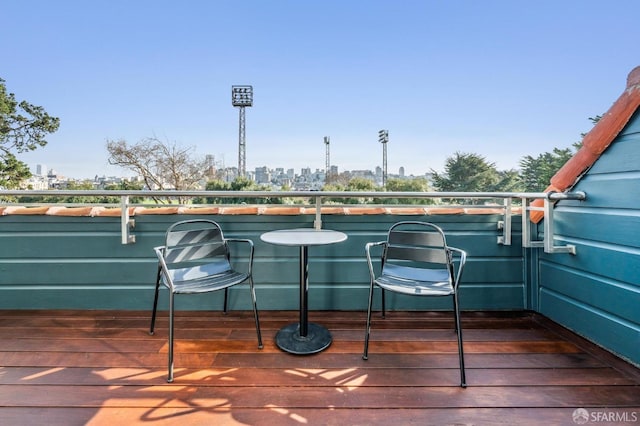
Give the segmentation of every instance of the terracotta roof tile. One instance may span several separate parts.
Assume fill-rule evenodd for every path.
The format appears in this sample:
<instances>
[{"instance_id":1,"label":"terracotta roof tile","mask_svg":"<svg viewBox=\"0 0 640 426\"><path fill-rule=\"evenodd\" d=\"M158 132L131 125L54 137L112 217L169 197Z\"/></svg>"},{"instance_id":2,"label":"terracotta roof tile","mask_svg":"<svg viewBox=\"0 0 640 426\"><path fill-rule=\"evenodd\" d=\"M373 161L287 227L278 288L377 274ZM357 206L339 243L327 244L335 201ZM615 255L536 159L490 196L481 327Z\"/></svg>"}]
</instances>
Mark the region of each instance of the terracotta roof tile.
<instances>
[{"instance_id":1,"label":"terracotta roof tile","mask_svg":"<svg viewBox=\"0 0 640 426\"><path fill-rule=\"evenodd\" d=\"M387 214L394 215L424 215L428 213L428 209L421 207L390 207L386 209Z\"/></svg>"},{"instance_id":2,"label":"terracotta roof tile","mask_svg":"<svg viewBox=\"0 0 640 426\"><path fill-rule=\"evenodd\" d=\"M138 207L134 210L136 215L156 215L173 214L177 214L179 211L179 207L175 206L176 207L154 207L150 208L142 207Z\"/></svg>"},{"instance_id":3,"label":"terracotta roof tile","mask_svg":"<svg viewBox=\"0 0 640 426\"><path fill-rule=\"evenodd\" d=\"M50 207L48 206L31 207L15 206L9 206L4 210L3 215L42 215L46 214Z\"/></svg>"},{"instance_id":4,"label":"terracotta roof tile","mask_svg":"<svg viewBox=\"0 0 640 426\"><path fill-rule=\"evenodd\" d=\"M381 207L345 207L345 214L350 215L377 215L386 214L386 209Z\"/></svg>"},{"instance_id":5,"label":"terracotta roof tile","mask_svg":"<svg viewBox=\"0 0 640 426\"><path fill-rule=\"evenodd\" d=\"M46 213L47 215L68 216L95 216L94 211L95 208L90 206L78 207L69 207L53 206L48 209Z\"/></svg>"},{"instance_id":6,"label":"terracotta roof tile","mask_svg":"<svg viewBox=\"0 0 640 426\"><path fill-rule=\"evenodd\" d=\"M430 215L443 214L463 214L465 213L465 209L461 207L453 207L449 208L445 207L437 207L435 208L428 208L426 209L426 213Z\"/></svg>"},{"instance_id":7,"label":"terracotta roof tile","mask_svg":"<svg viewBox=\"0 0 640 426\"><path fill-rule=\"evenodd\" d=\"M220 207L219 214L236 215L254 215L258 214L258 206L231 206L229 207Z\"/></svg>"},{"instance_id":8,"label":"terracotta roof tile","mask_svg":"<svg viewBox=\"0 0 640 426\"><path fill-rule=\"evenodd\" d=\"M220 209L219 207L184 207L179 210L179 213L184 214L200 215L214 214L218 214Z\"/></svg>"},{"instance_id":9,"label":"terracotta roof tile","mask_svg":"<svg viewBox=\"0 0 640 426\"><path fill-rule=\"evenodd\" d=\"M267 215L298 215L302 213L303 209L302 207L262 207L258 209L258 214Z\"/></svg>"},{"instance_id":10,"label":"terracotta roof tile","mask_svg":"<svg viewBox=\"0 0 640 426\"><path fill-rule=\"evenodd\" d=\"M122 212L122 208L100 208L94 211L95 216L113 217L117 217L121 216ZM129 215L132 216L135 214L135 208L130 206L129 211Z\"/></svg>"}]
</instances>

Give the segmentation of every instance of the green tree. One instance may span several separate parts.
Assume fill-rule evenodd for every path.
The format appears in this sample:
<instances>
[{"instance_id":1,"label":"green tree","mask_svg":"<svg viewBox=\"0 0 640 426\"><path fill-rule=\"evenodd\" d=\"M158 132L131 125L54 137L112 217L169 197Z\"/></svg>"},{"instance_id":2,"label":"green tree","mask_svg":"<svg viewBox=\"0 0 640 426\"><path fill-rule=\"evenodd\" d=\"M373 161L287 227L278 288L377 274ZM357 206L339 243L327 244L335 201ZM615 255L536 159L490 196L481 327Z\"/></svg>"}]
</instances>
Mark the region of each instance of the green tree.
<instances>
[{"instance_id":1,"label":"green tree","mask_svg":"<svg viewBox=\"0 0 640 426\"><path fill-rule=\"evenodd\" d=\"M5 153L4 156L0 156L0 187L3 187L7 189L17 189L24 180L30 178L32 175L26 164L20 161L11 153Z\"/></svg>"},{"instance_id":2,"label":"green tree","mask_svg":"<svg viewBox=\"0 0 640 426\"><path fill-rule=\"evenodd\" d=\"M343 188L341 189L322 189L325 190L330 191L343 190L349 183L352 177L350 171L346 171L338 174L329 174L326 179L325 184L328 188Z\"/></svg>"},{"instance_id":3,"label":"green tree","mask_svg":"<svg viewBox=\"0 0 640 426\"><path fill-rule=\"evenodd\" d=\"M390 192L429 192L429 182L424 178L417 178L413 179L389 179L386 183L386 190ZM435 202L431 199L403 198L394 198L390 199L386 198L381 198L378 203L389 204L400 204L404 205L413 204L432 204Z\"/></svg>"},{"instance_id":4,"label":"green tree","mask_svg":"<svg viewBox=\"0 0 640 426\"><path fill-rule=\"evenodd\" d=\"M269 191L270 187L263 185L259 185L245 177L238 177L229 183L219 179L212 180L206 183L206 191ZM282 204L283 200L279 198L267 197L240 197L236 198L218 197L199 197L194 199L194 203L199 204Z\"/></svg>"},{"instance_id":5,"label":"green tree","mask_svg":"<svg viewBox=\"0 0 640 426\"><path fill-rule=\"evenodd\" d=\"M114 191L121 190L143 190L144 188L142 183L135 181L123 180L118 183L116 183L105 186L104 190L110 190ZM107 203L120 203L121 199L120 197L103 197L105 201L100 202ZM144 197L130 197L129 202L133 204L137 203L141 203L144 201Z\"/></svg>"},{"instance_id":6,"label":"green tree","mask_svg":"<svg viewBox=\"0 0 640 426\"><path fill-rule=\"evenodd\" d=\"M514 169L510 169L512 170L498 171L499 181L495 190L499 192L520 192L524 191L524 185L519 171Z\"/></svg>"},{"instance_id":7,"label":"green tree","mask_svg":"<svg viewBox=\"0 0 640 426\"><path fill-rule=\"evenodd\" d=\"M45 137L59 129L59 118L50 116L41 106L36 106L25 101L17 101L14 94L7 91L4 79L0 79L0 178L12 185L31 176L27 166L16 158L14 153L20 153L32 151L47 144Z\"/></svg>"},{"instance_id":8,"label":"green tree","mask_svg":"<svg viewBox=\"0 0 640 426\"><path fill-rule=\"evenodd\" d=\"M440 173L433 171L433 184L437 191L444 192L506 192L521 191L522 185L517 170L498 171L494 163L487 162L483 156L473 153L465 153L457 152L446 160L444 172ZM486 202L475 198L471 203L478 204ZM454 200L460 203L461 200Z\"/></svg>"},{"instance_id":9,"label":"green tree","mask_svg":"<svg viewBox=\"0 0 640 426\"><path fill-rule=\"evenodd\" d=\"M555 147L552 152L547 152L540 154L536 157L528 156L523 157L520 161L520 175L524 186L524 190L528 192L543 192L549 184L551 179L560 168L574 155L574 151L570 148L560 149Z\"/></svg>"},{"instance_id":10,"label":"green tree","mask_svg":"<svg viewBox=\"0 0 640 426\"><path fill-rule=\"evenodd\" d=\"M549 185L551 179L557 172L582 146L582 140L578 142L573 143L571 147L562 149L554 148L552 152L544 152L535 157L530 155L523 157L520 161L520 173L524 188L524 191L531 192L543 192ZM594 125L598 123L602 117L601 115L587 118ZM581 138L585 137L587 133L582 133Z\"/></svg>"},{"instance_id":11,"label":"green tree","mask_svg":"<svg viewBox=\"0 0 640 426\"><path fill-rule=\"evenodd\" d=\"M444 192L482 192L494 190L501 179L494 163L490 163L482 156L477 154L456 152L453 156L447 158L445 164L444 173L439 173L432 170L434 187L439 191Z\"/></svg>"},{"instance_id":12,"label":"green tree","mask_svg":"<svg viewBox=\"0 0 640 426\"><path fill-rule=\"evenodd\" d=\"M356 192L374 192L379 190L372 180L360 177L351 177L345 185L343 180L338 180L333 183L325 184L322 191L333 192L343 191ZM354 198L329 198L328 201L333 203L346 204L364 204L373 202L373 198L369 197L356 197Z\"/></svg>"}]
</instances>

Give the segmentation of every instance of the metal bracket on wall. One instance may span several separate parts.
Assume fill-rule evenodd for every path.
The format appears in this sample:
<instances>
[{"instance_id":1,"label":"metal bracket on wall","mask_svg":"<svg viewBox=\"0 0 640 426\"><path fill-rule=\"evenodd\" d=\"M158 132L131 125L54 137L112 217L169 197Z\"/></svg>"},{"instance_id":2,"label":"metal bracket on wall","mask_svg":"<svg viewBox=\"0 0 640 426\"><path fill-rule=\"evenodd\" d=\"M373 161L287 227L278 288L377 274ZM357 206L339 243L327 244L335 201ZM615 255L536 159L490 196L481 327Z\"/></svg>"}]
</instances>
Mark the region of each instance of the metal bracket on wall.
<instances>
[{"instance_id":1,"label":"metal bracket on wall","mask_svg":"<svg viewBox=\"0 0 640 426\"><path fill-rule=\"evenodd\" d=\"M526 248L543 248L546 253L565 253L576 254L576 249L575 245L567 244L562 246L554 244L555 236L554 202L560 200L583 200L587 198L585 192L563 193L550 192L543 198L536 198L543 200L543 207L530 206L530 202L533 198L524 196L520 198L522 202L522 246ZM498 230L502 230L502 235L497 236L497 243L504 245L511 245L512 224L513 206L511 197L504 199L504 215L503 220L498 221L497 226ZM544 211L544 235L542 240L533 240L530 218L530 211Z\"/></svg>"},{"instance_id":2,"label":"metal bracket on wall","mask_svg":"<svg viewBox=\"0 0 640 426\"><path fill-rule=\"evenodd\" d=\"M555 236L554 202L562 199L583 200L587 198L585 192L565 193L557 193L551 192L547 197L543 199L543 208L530 206L527 198L522 198L523 211L522 218L522 241L523 247L542 247L545 253L568 253L576 255L576 245L568 244L560 246L554 244ZM533 240L532 237L530 217L529 211L544 211L543 234L544 232L543 240Z\"/></svg>"},{"instance_id":3,"label":"metal bracket on wall","mask_svg":"<svg viewBox=\"0 0 640 426\"><path fill-rule=\"evenodd\" d=\"M135 227L135 220L129 217L129 196L121 196L121 239L122 244L133 244L136 240L135 235L131 234L132 229Z\"/></svg>"}]
</instances>

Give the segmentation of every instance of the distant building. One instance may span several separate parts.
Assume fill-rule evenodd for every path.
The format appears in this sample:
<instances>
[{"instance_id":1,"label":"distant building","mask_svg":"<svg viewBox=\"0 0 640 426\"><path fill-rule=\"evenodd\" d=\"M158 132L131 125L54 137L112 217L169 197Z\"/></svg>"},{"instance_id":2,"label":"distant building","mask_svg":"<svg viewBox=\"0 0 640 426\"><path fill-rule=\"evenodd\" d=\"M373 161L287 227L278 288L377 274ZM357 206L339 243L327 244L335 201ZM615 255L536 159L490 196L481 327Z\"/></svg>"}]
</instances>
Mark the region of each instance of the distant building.
<instances>
[{"instance_id":1,"label":"distant building","mask_svg":"<svg viewBox=\"0 0 640 426\"><path fill-rule=\"evenodd\" d=\"M264 184L272 182L271 181L271 174L269 169L265 166L261 167L256 167L255 170L255 179L256 183L260 184Z\"/></svg>"},{"instance_id":2,"label":"distant building","mask_svg":"<svg viewBox=\"0 0 640 426\"><path fill-rule=\"evenodd\" d=\"M47 169L46 165L38 164L36 166L36 171L35 175L38 176L47 176Z\"/></svg>"}]
</instances>

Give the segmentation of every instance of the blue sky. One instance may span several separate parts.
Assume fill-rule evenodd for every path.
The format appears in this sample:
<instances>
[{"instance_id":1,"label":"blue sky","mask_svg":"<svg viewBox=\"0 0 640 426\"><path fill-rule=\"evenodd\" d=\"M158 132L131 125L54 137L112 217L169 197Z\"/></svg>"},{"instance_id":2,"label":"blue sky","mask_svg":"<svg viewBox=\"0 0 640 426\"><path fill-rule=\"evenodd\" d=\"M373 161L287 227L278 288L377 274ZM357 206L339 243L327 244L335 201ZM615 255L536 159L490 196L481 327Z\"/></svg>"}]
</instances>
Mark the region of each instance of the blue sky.
<instances>
[{"instance_id":1,"label":"blue sky","mask_svg":"<svg viewBox=\"0 0 640 426\"><path fill-rule=\"evenodd\" d=\"M378 140L378 129L389 129L388 171L395 174L402 165L410 175L443 169L446 158L457 151L479 153L502 169L516 168L521 157L568 147L592 127L588 118L605 112L624 90L627 74L639 64L640 2L633 0L592 1L434 0L215 1L109 0L4 0L0 28L0 76L15 97L41 106L62 120L59 131L48 138L48 146L18 157L33 167L37 162L73 178L127 174L107 164L106 140L124 139L131 143L153 136L193 148L196 156L212 155L229 167L238 165L238 110L231 105L231 86L249 84L254 86L254 106L246 110L246 169L263 166L325 169L325 136L330 136L331 163L341 170L372 169L382 164L382 147Z\"/></svg>"}]
</instances>

